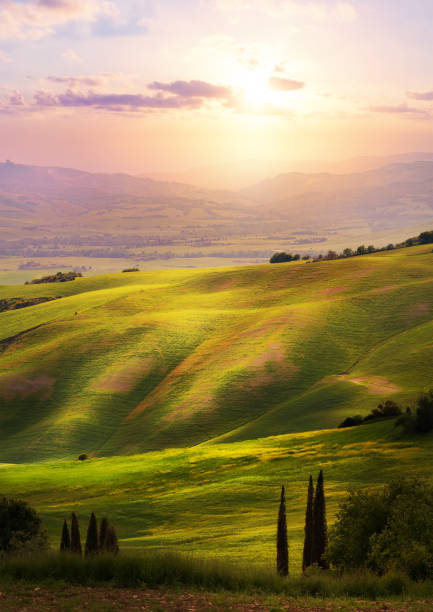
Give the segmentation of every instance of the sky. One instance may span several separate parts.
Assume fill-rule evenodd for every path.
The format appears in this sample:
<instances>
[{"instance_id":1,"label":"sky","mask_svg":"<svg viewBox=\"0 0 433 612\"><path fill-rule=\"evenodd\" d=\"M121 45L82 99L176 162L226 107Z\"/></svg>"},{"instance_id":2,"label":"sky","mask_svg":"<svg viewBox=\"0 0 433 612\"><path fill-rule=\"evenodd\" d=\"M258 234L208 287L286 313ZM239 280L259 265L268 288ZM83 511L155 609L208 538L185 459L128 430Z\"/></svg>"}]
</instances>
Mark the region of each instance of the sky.
<instances>
[{"instance_id":1,"label":"sky","mask_svg":"<svg viewBox=\"0 0 433 612\"><path fill-rule=\"evenodd\" d=\"M433 150L433 0L0 0L0 159L23 163L77 167L85 170L140 173L184 170L192 166L238 162L246 159L295 161L306 160L334 160L357 156Z\"/></svg>"}]
</instances>

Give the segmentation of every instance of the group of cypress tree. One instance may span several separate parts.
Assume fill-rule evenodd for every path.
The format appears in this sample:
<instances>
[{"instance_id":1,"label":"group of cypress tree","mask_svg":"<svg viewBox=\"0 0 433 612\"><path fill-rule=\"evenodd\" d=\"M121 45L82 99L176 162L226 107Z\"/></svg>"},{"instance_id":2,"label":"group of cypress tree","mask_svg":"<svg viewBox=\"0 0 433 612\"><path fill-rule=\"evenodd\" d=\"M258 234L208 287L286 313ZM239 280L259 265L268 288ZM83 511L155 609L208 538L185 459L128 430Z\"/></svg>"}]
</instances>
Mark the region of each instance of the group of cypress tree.
<instances>
[{"instance_id":1,"label":"group of cypress tree","mask_svg":"<svg viewBox=\"0 0 433 612\"><path fill-rule=\"evenodd\" d=\"M309 480L305 526L305 533L302 568L303 572L311 565L316 564L323 569L328 569L328 564L324 555L327 545L327 527L324 488L323 471L320 469L315 491L311 474ZM289 553L287 531L285 496L285 489L283 484L281 491L277 528L277 572L282 576L288 576L289 572Z\"/></svg>"},{"instance_id":2,"label":"group of cypress tree","mask_svg":"<svg viewBox=\"0 0 433 612\"><path fill-rule=\"evenodd\" d=\"M314 492L313 481L311 474L309 480L305 525L305 532L302 568L304 572L311 565L316 564L323 569L328 569L328 564L324 555L328 542L326 512L324 489L323 471L320 470L315 490Z\"/></svg>"},{"instance_id":3,"label":"group of cypress tree","mask_svg":"<svg viewBox=\"0 0 433 612\"><path fill-rule=\"evenodd\" d=\"M92 512L89 522L85 546L85 556L91 556L100 553L108 553L117 554L119 550L116 533L114 527L108 523L108 519L102 518L98 534L96 515ZM66 520L64 520L61 537L60 552L68 552L82 556L82 549L79 525L76 514L73 511L71 519L71 526L70 531Z\"/></svg>"}]
</instances>

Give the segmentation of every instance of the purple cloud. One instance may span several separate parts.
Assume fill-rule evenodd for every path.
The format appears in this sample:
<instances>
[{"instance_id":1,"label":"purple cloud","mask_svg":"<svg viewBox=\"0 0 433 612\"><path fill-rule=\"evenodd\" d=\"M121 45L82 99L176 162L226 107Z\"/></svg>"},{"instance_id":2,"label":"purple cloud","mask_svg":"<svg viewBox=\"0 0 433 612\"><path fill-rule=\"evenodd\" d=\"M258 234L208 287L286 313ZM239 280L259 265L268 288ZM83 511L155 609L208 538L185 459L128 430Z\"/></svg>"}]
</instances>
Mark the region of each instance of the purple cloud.
<instances>
[{"instance_id":1,"label":"purple cloud","mask_svg":"<svg viewBox=\"0 0 433 612\"><path fill-rule=\"evenodd\" d=\"M268 85L271 89L279 91L291 91L298 90L304 88L305 83L298 81L290 79L278 77L272 77L268 79Z\"/></svg>"},{"instance_id":2,"label":"purple cloud","mask_svg":"<svg viewBox=\"0 0 433 612\"><path fill-rule=\"evenodd\" d=\"M170 83L164 83L156 81L153 82L148 85L148 89L167 92L186 98L190 97L207 98L224 99L229 98L231 94L231 90L227 87L216 85L199 80L183 81L178 80Z\"/></svg>"},{"instance_id":3,"label":"purple cloud","mask_svg":"<svg viewBox=\"0 0 433 612\"><path fill-rule=\"evenodd\" d=\"M116 111L146 109L167 109L198 108L202 105L202 101L198 98L174 96L166 97L160 94L152 96L146 96L139 94L103 94L90 91L86 94L82 94L67 90L65 93L56 95L50 92L39 91L35 93L34 98L35 103L40 106L59 107L93 107L101 109L108 109Z\"/></svg>"},{"instance_id":4,"label":"purple cloud","mask_svg":"<svg viewBox=\"0 0 433 612\"><path fill-rule=\"evenodd\" d=\"M407 96L411 99L418 100L429 101L433 100L433 90L429 91L423 92L407 92Z\"/></svg>"}]
</instances>

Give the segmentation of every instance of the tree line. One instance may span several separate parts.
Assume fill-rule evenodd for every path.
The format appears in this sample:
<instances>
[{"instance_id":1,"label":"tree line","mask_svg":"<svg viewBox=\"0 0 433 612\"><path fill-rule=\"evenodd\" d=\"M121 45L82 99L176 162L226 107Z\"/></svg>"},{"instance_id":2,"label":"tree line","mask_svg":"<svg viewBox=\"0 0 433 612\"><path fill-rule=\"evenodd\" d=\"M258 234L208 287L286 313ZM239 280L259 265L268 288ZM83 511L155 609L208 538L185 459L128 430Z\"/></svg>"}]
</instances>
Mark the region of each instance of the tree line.
<instances>
[{"instance_id":1,"label":"tree line","mask_svg":"<svg viewBox=\"0 0 433 612\"><path fill-rule=\"evenodd\" d=\"M314 262L325 260L332 260L358 256L396 249L404 248L413 246L433 243L433 231L423 231L417 236L409 238L400 243L394 244L390 243L383 247L377 248L373 245L360 245L354 251L350 248L346 248L340 253L330 249L325 255L320 254L316 257L311 257L309 254L302 256L302 259ZM300 254L294 254L283 252L276 252L270 258L269 263L280 263L284 262L297 261L301 259Z\"/></svg>"},{"instance_id":2,"label":"tree line","mask_svg":"<svg viewBox=\"0 0 433 612\"><path fill-rule=\"evenodd\" d=\"M414 409L408 406L405 411L398 404L391 400L387 400L382 404L380 404L364 417L361 415L350 416L344 419L338 427L343 428L361 425L372 421L398 417L396 421L396 426L401 426L406 433L424 434L433 430L433 391L432 389L425 393L421 393L417 399Z\"/></svg>"}]
</instances>

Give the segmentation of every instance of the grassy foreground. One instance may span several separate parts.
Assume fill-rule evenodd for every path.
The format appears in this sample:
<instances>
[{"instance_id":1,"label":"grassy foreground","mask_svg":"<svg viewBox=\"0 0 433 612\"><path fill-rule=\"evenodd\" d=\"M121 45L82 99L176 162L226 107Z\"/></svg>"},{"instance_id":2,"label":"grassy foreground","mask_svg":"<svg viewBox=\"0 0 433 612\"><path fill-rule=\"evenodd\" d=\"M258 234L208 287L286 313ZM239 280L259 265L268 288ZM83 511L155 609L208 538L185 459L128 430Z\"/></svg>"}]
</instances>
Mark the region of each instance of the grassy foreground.
<instances>
[{"instance_id":1,"label":"grassy foreground","mask_svg":"<svg viewBox=\"0 0 433 612\"><path fill-rule=\"evenodd\" d=\"M257 592L279 594L294 597L310 596L332 597L362 597L373 599L394 596L416 597L433 596L433 583L429 581L419 583L411 581L399 574L387 574L380 577L367 572L340 576L327 572L313 572L309 575L284 578L277 575L273 568L231 564L215 560L207 560L170 553L157 553L137 555L101 556L85 559L77 558L73 555L56 553L31 557L21 557L0 561L0 580L4 582L20 580L33 583L42 583L61 581L70 584L93 586L104 584L119 587L151 587L161 586L199 588L212 591Z\"/></svg>"},{"instance_id":2,"label":"grassy foreground","mask_svg":"<svg viewBox=\"0 0 433 612\"><path fill-rule=\"evenodd\" d=\"M1 297L58 297L62 299L0 314L0 461L10 462L75 457L82 451L97 456L132 454L171 447L188 447L208 441L236 441L334 427L352 412L365 414L386 397L405 403L412 401L421 390L433 387L433 255L430 247L415 247L354 258L310 264L295 263L216 270L141 272L85 278L66 283L0 288Z\"/></svg>"},{"instance_id":3,"label":"grassy foreground","mask_svg":"<svg viewBox=\"0 0 433 612\"><path fill-rule=\"evenodd\" d=\"M123 551L143 550L164 551L169 550L274 567L276 521L281 483L286 485L291 572L297 574L300 570L308 476L324 469L328 516L328 522L332 523L338 505L348 487L379 486L400 475L420 476L430 480L433 461L433 434L407 439L395 429L393 421L384 421L345 430L329 430L281 436L228 444L203 445L188 449L174 449L132 456L92 459L84 462L63 460L0 466L1 494L23 498L36 507L48 528L53 547L58 547L62 523L72 510L78 514L83 538L91 510L100 518L106 516L115 525Z\"/></svg>"}]
</instances>

